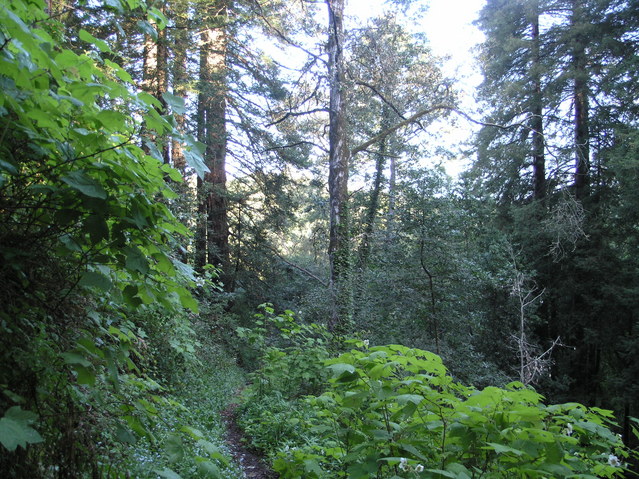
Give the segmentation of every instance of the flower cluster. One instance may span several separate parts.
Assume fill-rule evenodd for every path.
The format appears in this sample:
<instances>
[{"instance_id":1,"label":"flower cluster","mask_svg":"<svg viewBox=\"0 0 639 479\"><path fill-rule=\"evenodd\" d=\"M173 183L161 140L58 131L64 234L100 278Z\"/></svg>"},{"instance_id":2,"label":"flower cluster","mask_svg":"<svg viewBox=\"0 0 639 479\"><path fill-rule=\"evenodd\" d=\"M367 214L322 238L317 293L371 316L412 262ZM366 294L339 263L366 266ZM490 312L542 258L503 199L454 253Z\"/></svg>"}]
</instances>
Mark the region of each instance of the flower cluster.
<instances>
[{"instance_id":1,"label":"flower cluster","mask_svg":"<svg viewBox=\"0 0 639 479\"><path fill-rule=\"evenodd\" d=\"M399 468L404 472L411 472L420 473L424 471L424 466L420 464L415 465L414 467L408 464L408 460L406 458L402 458L400 459Z\"/></svg>"}]
</instances>

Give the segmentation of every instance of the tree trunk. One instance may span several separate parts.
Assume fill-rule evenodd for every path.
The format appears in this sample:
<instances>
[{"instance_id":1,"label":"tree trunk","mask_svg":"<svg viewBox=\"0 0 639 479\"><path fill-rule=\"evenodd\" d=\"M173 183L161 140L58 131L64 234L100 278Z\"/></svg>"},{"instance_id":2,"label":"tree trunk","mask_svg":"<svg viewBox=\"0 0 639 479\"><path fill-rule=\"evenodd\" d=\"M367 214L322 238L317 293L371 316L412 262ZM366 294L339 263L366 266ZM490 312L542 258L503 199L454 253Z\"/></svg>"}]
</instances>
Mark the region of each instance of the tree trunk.
<instances>
[{"instance_id":1,"label":"tree trunk","mask_svg":"<svg viewBox=\"0 0 639 479\"><path fill-rule=\"evenodd\" d=\"M573 0L572 9L572 27L577 30L573 43L574 94L573 98L574 104L574 137L575 159L575 175L574 182L576 198L582 199L588 195L590 160L589 123L589 97L587 67L586 38L578 32L583 22L583 7L580 0Z\"/></svg>"},{"instance_id":2,"label":"tree trunk","mask_svg":"<svg viewBox=\"0 0 639 479\"><path fill-rule=\"evenodd\" d=\"M196 267L201 270L206 263L216 265L227 271L229 263L229 238L226 184L226 104L227 86L226 82L227 66L227 11L229 7L229 0L218 0L205 8L202 18L204 23L201 34L200 69L200 89L198 107L198 138L206 145L205 162L210 171L205 176L204 181L198 182L198 211L200 218L196 243Z\"/></svg>"},{"instance_id":3,"label":"tree trunk","mask_svg":"<svg viewBox=\"0 0 639 479\"><path fill-rule=\"evenodd\" d=\"M350 259L349 240L348 201L349 152L346 136L346 119L343 93L345 72L343 55L344 39L343 24L344 0L326 0L329 15L328 68L330 91L329 124L329 187L330 209L329 257L330 263L330 283L333 305L328 327L332 330L342 330L349 319L351 306L349 281Z\"/></svg>"},{"instance_id":4,"label":"tree trunk","mask_svg":"<svg viewBox=\"0 0 639 479\"><path fill-rule=\"evenodd\" d=\"M379 205L379 199L382 187L384 168L386 164L386 158L388 154L388 144L390 140L387 136L380 143L378 152L376 155L376 168L373 186L371 193L362 234L362 241L359 248L358 255L358 270L363 271L366 269L371 248L371 238L373 234L375 221ZM391 112L387 105L383 104L382 110L381 131L384 131L391 126L389 119Z\"/></svg>"},{"instance_id":5,"label":"tree trunk","mask_svg":"<svg viewBox=\"0 0 639 479\"><path fill-rule=\"evenodd\" d=\"M187 76L187 53L189 38L189 29L185 28L188 20L188 5L186 1L173 2L173 13L176 23L176 27L173 32L171 41L173 53L172 74L172 80L173 92L176 96L184 98L187 96L187 84L189 80ZM173 166L184 174L186 167L186 161L182 145L179 141L173 140L171 146L171 157ZM184 131L186 118L184 114L174 114L178 131Z\"/></svg>"},{"instance_id":6,"label":"tree trunk","mask_svg":"<svg viewBox=\"0 0 639 479\"><path fill-rule=\"evenodd\" d=\"M161 111L163 114L166 109L166 103L162 95L168 91L168 53L166 37L166 29L158 31L156 40L149 35L145 35L143 55L143 75L142 88L147 92L155 97L162 104ZM169 146L167 141L163 141L161 148L163 162L168 164L170 160ZM163 1L159 9L164 13L165 11L165 4ZM154 142L158 138L152 137Z\"/></svg>"},{"instance_id":7,"label":"tree trunk","mask_svg":"<svg viewBox=\"0 0 639 479\"><path fill-rule=\"evenodd\" d=\"M531 111L532 117L531 123L533 148L534 198L541 201L546 195L545 150L545 144L543 126L543 100L541 78L540 43L539 18L539 4L538 0L533 3L533 9L531 21L532 39L532 51L531 74L533 86L532 105Z\"/></svg>"}]
</instances>

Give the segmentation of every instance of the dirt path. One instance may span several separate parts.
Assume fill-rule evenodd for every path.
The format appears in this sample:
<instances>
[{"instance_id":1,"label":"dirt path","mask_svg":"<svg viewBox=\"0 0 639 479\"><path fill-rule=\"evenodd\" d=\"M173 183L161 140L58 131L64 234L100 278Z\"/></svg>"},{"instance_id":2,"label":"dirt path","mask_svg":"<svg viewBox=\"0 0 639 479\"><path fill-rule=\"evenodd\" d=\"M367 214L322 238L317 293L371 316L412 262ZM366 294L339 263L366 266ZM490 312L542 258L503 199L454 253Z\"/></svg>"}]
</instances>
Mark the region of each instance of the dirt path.
<instances>
[{"instance_id":1,"label":"dirt path","mask_svg":"<svg viewBox=\"0 0 639 479\"><path fill-rule=\"evenodd\" d=\"M232 403L221 412L227 431L225 435L225 439L233 457L243 470L247 479L275 479L279 477L276 473L269 468L264 459L253 451L249 449L243 441L243 434L236 421L236 414L237 404Z\"/></svg>"}]
</instances>

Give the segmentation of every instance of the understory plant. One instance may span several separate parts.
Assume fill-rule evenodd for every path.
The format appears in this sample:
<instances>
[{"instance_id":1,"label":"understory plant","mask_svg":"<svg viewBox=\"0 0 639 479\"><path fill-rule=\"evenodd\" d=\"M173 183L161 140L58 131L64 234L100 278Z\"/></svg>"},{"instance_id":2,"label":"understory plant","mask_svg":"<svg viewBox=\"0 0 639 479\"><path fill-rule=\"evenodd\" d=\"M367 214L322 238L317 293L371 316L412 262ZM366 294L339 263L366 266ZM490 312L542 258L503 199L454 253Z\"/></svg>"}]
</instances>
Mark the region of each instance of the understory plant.
<instances>
[{"instance_id":1,"label":"understory plant","mask_svg":"<svg viewBox=\"0 0 639 479\"><path fill-rule=\"evenodd\" d=\"M362 341L352 340L354 349L324 362L330 376L321 395L309 396L290 407L308 411L305 422L296 422L296 444L276 442L275 470L284 478L459 478L581 478L616 477L624 472L629 453L618 436L610 430L614 425L612 412L575 403L546 405L540 394L518 382L509 383L505 388L487 387L481 390L458 383L448 373L439 356L429 352L397 345L369 347ZM261 430L265 430L286 420L283 416L262 415L259 422Z\"/></svg>"},{"instance_id":2,"label":"understory plant","mask_svg":"<svg viewBox=\"0 0 639 479\"><path fill-rule=\"evenodd\" d=\"M330 372L324 367L324 363L331 355L331 351L335 344L335 339L323 326L312 323L307 325L297 320L290 309L277 315L272 305L262 304L260 313L256 314L254 328L237 328L238 336L256 350L258 364L256 370L249 375L250 384L244 391L238 419L240 425L249 437L250 445L272 455L279 450L303 445L313 438L304 425L312 421L316 413L314 408L303 399L306 395L320 395L326 387Z\"/></svg>"}]
</instances>

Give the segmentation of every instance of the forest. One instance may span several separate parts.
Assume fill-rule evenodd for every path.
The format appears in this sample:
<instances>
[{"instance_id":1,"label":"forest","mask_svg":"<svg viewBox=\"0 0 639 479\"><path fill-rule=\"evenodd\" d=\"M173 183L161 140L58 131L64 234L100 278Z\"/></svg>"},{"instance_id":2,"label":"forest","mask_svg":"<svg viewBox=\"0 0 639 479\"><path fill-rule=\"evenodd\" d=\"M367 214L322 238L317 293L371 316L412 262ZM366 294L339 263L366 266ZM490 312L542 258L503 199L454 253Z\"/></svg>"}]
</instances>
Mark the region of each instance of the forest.
<instances>
[{"instance_id":1,"label":"forest","mask_svg":"<svg viewBox=\"0 0 639 479\"><path fill-rule=\"evenodd\" d=\"M639 52L639 0L485 0L474 23L484 36L472 54L482 84L472 91L446 67L447 59L435 54L422 22L429 0L392 0L364 2L325 0L0 0L0 475L4 478L414 479L419 478L626 478L639 473ZM453 127L467 131L469 140L456 140L447 132ZM447 174L449 162L465 163L463 171ZM243 450L260 462L251 466Z\"/></svg>"}]
</instances>

